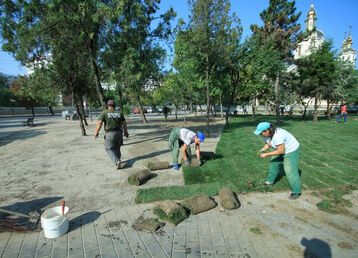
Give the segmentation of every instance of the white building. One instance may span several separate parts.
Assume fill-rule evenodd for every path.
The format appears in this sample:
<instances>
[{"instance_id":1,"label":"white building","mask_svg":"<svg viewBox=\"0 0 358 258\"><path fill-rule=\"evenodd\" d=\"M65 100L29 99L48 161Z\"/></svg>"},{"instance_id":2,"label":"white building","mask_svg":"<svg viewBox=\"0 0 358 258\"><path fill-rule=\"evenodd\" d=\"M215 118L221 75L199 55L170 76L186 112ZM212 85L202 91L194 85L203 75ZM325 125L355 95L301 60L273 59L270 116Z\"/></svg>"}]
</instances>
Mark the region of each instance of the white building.
<instances>
[{"instance_id":1,"label":"white building","mask_svg":"<svg viewBox=\"0 0 358 258\"><path fill-rule=\"evenodd\" d=\"M357 52L352 47L353 42L350 32L347 37L344 39L341 52L340 57L342 60L350 63L355 66L356 62Z\"/></svg>"},{"instance_id":2,"label":"white building","mask_svg":"<svg viewBox=\"0 0 358 258\"><path fill-rule=\"evenodd\" d=\"M306 24L305 38L300 42L298 44L296 49L293 53L294 55L294 59L298 59L310 55L313 51L317 49L322 45L325 40L324 33L316 27L317 15L316 11L313 4L311 4L310 9L307 14L307 17L305 22ZM340 58L353 64L354 66L356 63L356 51L352 47L353 42L350 32L347 37L344 39L343 44L340 55ZM288 72L293 71L297 68L293 65L288 68Z\"/></svg>"},{"instance_id":3,"label":"white building","mask_svg":"<svg viewBox=\"0 0 358 258\"><path fill-rule=\"evenodd\" d=\"M296 59L310 55L314 50L319 48L323 43L325 39L324 37L324 33L318 29L317 29L316 25L317 17L315 9L313 4L311 4L310 9L307 15L306 22L306 30L305 32L306 36L298 45L296 49L293 54L294 54L294 59Z\"/></svg>"}]
</instances>

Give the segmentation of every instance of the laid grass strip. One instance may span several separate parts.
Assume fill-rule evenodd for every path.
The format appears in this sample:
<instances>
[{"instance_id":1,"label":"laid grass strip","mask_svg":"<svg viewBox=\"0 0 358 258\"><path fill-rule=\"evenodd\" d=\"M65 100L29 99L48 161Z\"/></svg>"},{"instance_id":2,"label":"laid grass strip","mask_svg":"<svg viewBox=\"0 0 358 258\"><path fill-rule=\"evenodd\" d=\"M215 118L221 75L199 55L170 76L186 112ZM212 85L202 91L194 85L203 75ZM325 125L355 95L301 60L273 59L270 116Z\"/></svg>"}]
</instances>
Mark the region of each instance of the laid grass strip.
<instances>
[{"instance_id":1,"label":"laid grass strip","mask_svg":"<svg viewBox=\"0 0 358 258\"><path fill-rule=\"evenodd\" d=\"M329 213L336 214L346 214L347 212L347 207L352 207L352 202L343 198L344 195L349 194L354 190L358 190L358 187L357 187L353 185L347 185L345 186L340 186L333 189L327 190L321 190L318 195L322 195L323 196L323 200L318 203L317 202L317 207L321 210Z\"/></svg>"},{"instance_id":2,"label":"laid grass strip","mask_svg":"<svg viewBox=\"0 0 358 258\"><path fill-rule=\"evenodd\" d=\"M232 120L230 125L224 129L214 155L207 159L201 167L194 168L188 167L183 168L183 174L185 186L175 186L160 188L140 189L137 195L137 202L146 202L160 200L178 200L199 194L216 195L221 187L230 187L234 192L267 191L289 191L289 185L284 175L278 179L274 186L268 188L263 186L269 167L269 158L261 159L256 152L264 145L263 139L253 134L256 125L262 121L275 122L275 116L257 116L256 118L248 117L240 117ZM299 166L303 190L329 188L349 184L358 185L358 148L356 144L358 123L351 120L345 124L337 124L334 120L326 120L322 119L318 122L302 121L298 116L291 119L284 117L281 127L292 133L300 143L300 161Z\"/></svg>"},{"instance_id":3,"label":"laid grass strip","mask_svg":"<svg viewBox=\"0 0 358 258\"><path fill-rule=\"evenodd\" d=\"M222 186L220 183L213 183L209 184L199 184L184 186L157 187L144 189L138 189L135 201L137 203L145 203L157 201L168 200L181 200L197 195L203 194L207 194L212 196L217 195L220 190Z\"/></svg>"}]
</instances>

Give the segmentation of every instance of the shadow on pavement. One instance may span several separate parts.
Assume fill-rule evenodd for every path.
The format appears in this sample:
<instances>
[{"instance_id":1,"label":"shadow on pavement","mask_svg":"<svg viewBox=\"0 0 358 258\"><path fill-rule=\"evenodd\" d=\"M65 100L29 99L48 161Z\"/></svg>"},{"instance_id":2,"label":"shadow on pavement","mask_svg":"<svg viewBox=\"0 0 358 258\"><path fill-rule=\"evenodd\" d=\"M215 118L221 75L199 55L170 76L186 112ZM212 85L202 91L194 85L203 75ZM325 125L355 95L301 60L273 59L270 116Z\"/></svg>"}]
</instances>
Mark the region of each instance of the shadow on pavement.
<instances>
[{"instance_id":1,"label":"shadow on pavement","mask_svg":"<svg viewBox=\"0 0 358 258\"><path fill-rule=\"evenodd\" d=\"M60 200L64 198L60 196L57 197L48 197L39 199L35 199L30 201L21 202L17 202L14 204L6 206L0 207L2 208L11 211L19 212L25 214L27 214L34 211L40 211L47 207L47 206ZM0 217L4 216L4 214L5 213L0 212ZM5 216L7 216L10 214L6 214Z\"/></svg>"},{"instance_id":2,"label":"shadow on pavement","mask_svg":"<svg viewBox=\"0 0 358 258\"><path fill-rule=\"evenodd\" d=\"M16 140L23 140L29 138L35 137L39 135L46 134L47 132L42 130L38 130L34 129L36 130L22 130L14 132L0 132L0 147L10 143Z\"/></svg>"},{"instance_id":3,"label":"shadow on pavement","mask_svg":"<svg viewBox=\"0 0 358 258\"><path fill-rule=\"evenodd\" d=\"M147 154L133 158L134 159L130 159L126 161L126 167L132 167L135 162L142 159L152 158L159 155L166 153L167 153L171 150L167 149L166 150L158 151Z\"/></svg>"},{"instance_id":4,"label":"shadow on pavement","mask_svg":"<svg viewBox=\"0 0 358 258\"><path fill-rule=\"evenodd\" d=\"M70 221L70 227L69 232L73 231L80 227L93 222L98 219L101 215L101 213L96 211L91 211L86 213L85 213L71 220Z\"/></svg>"},{"instance_id":5,"label":"shadow on pavement","mask_svg":"<svg viewBox=\"0 0 358 258\"><path fill-rule=\"evenodd\" d=\"M319 239L313 238L309 240L307 238L303 237L301 241L301 244L305 247L304 254L304 258L310 258L314 257L321 258L332 258L331 248L330 247L328 243Z\"/></svg>"}]
</instances>

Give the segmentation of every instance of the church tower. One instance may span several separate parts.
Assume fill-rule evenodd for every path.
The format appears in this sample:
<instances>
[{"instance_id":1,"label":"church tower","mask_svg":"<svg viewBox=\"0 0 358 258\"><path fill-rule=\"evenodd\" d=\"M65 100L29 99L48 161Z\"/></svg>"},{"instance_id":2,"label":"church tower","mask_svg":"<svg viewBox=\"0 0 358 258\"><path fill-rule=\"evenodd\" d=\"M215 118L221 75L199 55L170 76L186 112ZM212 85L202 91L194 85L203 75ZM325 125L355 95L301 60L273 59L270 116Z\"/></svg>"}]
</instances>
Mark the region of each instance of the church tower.
<instances>
[{"instance_id":1,"label":"church tower","mask_svg":"<svg viewBox=\"0 0 358 258\"><path fill-rule=\"evenodd\" d=\"M317 17L316 11L313 4L311 4L305 21L306 25L306 36L302 41L297 44L297 48L294 52L294 59L298 59L310 55L313 51L317 49L323 44L324 40L324 36L323 32L318 29L317 29L316 25Z\"/></svg>"},{"instance_id":2,"label":"church tower","mask_svg":"<svg viewBox=\"0 0 358 258\"><path fill-rule=\"evenodd\" d=\"M355 50L352 48L353 42L351 34L351 32L349 32L345 39L344 39L342 47L341 56L340 54L341 59L350 63L353 65L357 64L356 63L356 59L357 55L356 54L356 50Z\"/></svg>"},{"instance_id":3,"label":"church tower","mask_svg":"<svg viewBox=\"0 0 358 258\"><path fill-rule=\"evenodd\" d=\"M311 4L310 7L310 9L307 15L306 24L306 28L308 32L309 32L313 31L316 27L316 20L317 18L315 9L313 4Z\"/></svg>"}]
</instances>

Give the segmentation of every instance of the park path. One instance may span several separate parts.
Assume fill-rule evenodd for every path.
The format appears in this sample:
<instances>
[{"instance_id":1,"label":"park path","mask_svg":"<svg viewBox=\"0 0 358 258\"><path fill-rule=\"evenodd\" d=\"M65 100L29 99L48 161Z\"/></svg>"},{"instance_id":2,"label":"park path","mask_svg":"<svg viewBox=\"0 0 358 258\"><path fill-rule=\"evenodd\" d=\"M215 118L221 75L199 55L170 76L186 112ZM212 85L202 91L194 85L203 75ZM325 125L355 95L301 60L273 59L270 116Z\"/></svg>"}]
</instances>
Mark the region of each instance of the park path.
<instances>
[{"instance_id":1,"label":"park path","mask_svg":"<svg viewBox=\"0 0 358 258\"><path fill-rule=\"evenodd\" d=\"M149 233L134 231L131 226L135 219L142 215L150 217L154 204L134 205L134 199L137 188L126 183L128 175L141 168L149 159L164 160L170 159L170 154L167 148L167 139L171 128L175 126L188 126L194 129L203 128L204 122L200 121L184 124L184 122L173 122L163 123L153 116L149 125L144 125L134 118L129 124L130 138L126 140L123 149L123 158L129 161L130 167L118 172L109 161L104 151L102 138L95 141L93 137L94 121L90 122L88 137L81 137L77 122L43 118L35 128L25 128L20 126L0 127L0 195L1 207L8 207L19 211L28 212L35 207L44 207L57 204L61 198L65 198L70 209L70 230L68 234L54 240L44 238L43 232L25 233L0 233L0 257L261 257L355 257L358 252L358 190L346 197L352 201L353 205L345 215L333 215L317 210L316 203L320 200L307 192L299 199L293 202L287 199L288 193L252 193L239 196L242 208L232 211L223 211L218 207L210 211L191 217L175 227L167 224L159 233ZM141 188L147 187L184 184L180 173L165 169ZM222 121L216 121L210 136L202 146L204 151L213 151L219 138Z\"/></svg>"}]
</instances>

